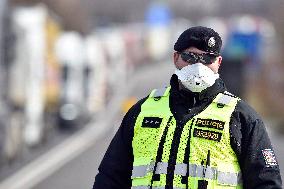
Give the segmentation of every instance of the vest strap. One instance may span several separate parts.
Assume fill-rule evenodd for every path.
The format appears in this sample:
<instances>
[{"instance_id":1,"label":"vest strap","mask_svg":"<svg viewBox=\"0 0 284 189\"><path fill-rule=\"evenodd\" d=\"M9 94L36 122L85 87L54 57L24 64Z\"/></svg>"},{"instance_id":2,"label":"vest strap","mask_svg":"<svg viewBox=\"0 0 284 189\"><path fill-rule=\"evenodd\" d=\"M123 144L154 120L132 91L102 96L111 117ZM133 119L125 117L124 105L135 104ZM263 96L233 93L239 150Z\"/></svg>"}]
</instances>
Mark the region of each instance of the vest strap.
<instances>
[{"instance_id":1,"label":"vest strap","mask_svg":"<svg viewBox=\"0 0 284 189\"><path fill-rule=\"evenodd\" d=\"M229 105L229 104L231 101L232 99L233 101L234 97L230 95L227 94L229 93L224 93L226 94L222 94L222 96L218 99L217 104L228 105Z\"/></svg>"},{"instance_id":2,"label":"vest strap","mask_svg":"<svg viewBox=\"0 0 284 189\"><path fill-rule=\"evenodd\" d=\"M169 87L163 87L165 88L156 89L154 90L151 97L156 98L164 96L167 96L168 92L167 89L169 89Z\"/></svg>"}]
</instances>

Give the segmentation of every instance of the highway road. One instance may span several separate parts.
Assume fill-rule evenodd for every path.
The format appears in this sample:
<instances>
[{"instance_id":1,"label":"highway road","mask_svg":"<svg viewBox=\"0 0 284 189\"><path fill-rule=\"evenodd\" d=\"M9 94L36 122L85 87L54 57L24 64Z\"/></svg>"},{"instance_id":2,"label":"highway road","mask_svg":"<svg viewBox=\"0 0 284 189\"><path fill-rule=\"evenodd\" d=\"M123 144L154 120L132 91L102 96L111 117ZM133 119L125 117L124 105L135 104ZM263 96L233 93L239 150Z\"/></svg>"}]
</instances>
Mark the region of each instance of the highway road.
<instances>
[{"instance_id":1,"label":"highway road","mask_svg":"<svg viewBox=\"0 0 284 189\"><path fill-rule=\"evenodd\" d=\"M0 183L0 189L68 189L83 189L92 188L98 166L110 141L120 124L123 114L121 107L122 102L129 97L135 97L139 99L147 95L154 88L159 88L163 86L168 85L171 74L175 71L170 61L153 65L151 67L147 66L141 68L132 76L126 82L117 93L116 97L111 101L106 109L100 116L100 118L92 122L77 133L68 138L58 145L18 171ZM284 150L283 146L284 142L284 136L279 135L268 127L269 136L270 134L282 172L282 178L284 175Z\"/></svg>"}]
</instances>

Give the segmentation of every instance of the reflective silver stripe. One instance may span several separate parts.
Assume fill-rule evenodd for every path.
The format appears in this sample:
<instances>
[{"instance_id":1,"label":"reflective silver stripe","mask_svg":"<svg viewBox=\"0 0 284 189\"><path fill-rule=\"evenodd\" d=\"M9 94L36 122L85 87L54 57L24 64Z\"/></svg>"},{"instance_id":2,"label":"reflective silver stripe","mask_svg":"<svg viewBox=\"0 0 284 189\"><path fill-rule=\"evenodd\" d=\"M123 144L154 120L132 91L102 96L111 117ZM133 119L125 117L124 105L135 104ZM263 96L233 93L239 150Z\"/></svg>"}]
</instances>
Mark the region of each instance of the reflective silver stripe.
<instances>
[{"instance_id":1,"label":"reflective silver stripe","mask_svg":"<svg viewBox=\"0 0 284 189\"><path fill-rule=\"evenodd\" d=\"M164 96L165 91L166 93L167 87L163 87L165 88L156 89L153 95L153 98L161 97Z\"/></svg>"},{"instance_id":2,"label":"reflective silver stripe","mask_svg":"<svg viewBox=\"0 0 284 189\"><path fill-rule=\"evenodd\" d=\"M242 174L234 173L219 172L218 170L217 182L223 184L233 185L235 186L241 183L242 182L241 175Z\"/></svg>"},{"instance_id":3,"label":"reflective silver stripe","mask_svg":"<svg viewBox=\"0 0 284 189\"><path fill-rule=\"evenodd\" d=\"M216 179L217 169L215 168L213 168L209 166L206 168L205 169L205 178L213 180L214 179Z\"/></svg>"},{"instance_id":4,"label":"reflective silver stripe","mask_svg":"<svg viewBox=\"0 0 284 189\"><path fill-rule=\"evenodd\" d=\"M198 177L212 179L216 178L216 168L213 168L209 166L206 169L205 167L200 165L191 164L188 166L189 168L189 176L196 177ZM132 174L132 178L146 176L147 173L153 171L154 169L154 163L150 164L152 165L148 165L134 166L133 169ZM187 164L176 164L175 167L174 174L179 175L186 176L187 171ZM167 174L167 170L168 164L167 162L158 162L157 165L156 169L155 174Z\"/></svg>"},{"instance_id":5,"label":"reflective silver stripe","mask_svg":"<svg viewBox=\"0 0 284 189\"><path fill-rule=\"evenodd\" d=\"M207 167L200 165L190 164L189 167L189 176L194 177L206 178L210 179L214 179L216 178L217 170L218 169L208 166Z\"/></svg>"},{"instance_id":6,"label":"reflective silver stripe","mask_svg":"<svg viewBox=\"0 0 284 189\"><path fill-rule=\"evenodd\" d=\"M184 176L186 176L187 170L187 164L183 164L185 163L181 164L176 164L175 167L174 174Z\"/></svg>"},{"instance_id":7,"label":"reflective silver stripe","mask_svg":"<svg viewBox=\"0 0 284 189\"><path fill-rule=\"evenodd\" d=\"M131 189L149 189L151 187L149 186L132 186Z\"/></svg>"},{"instance_id":8,"label":"reflective silver stripe","mask_svg":"<svg viewBox=\"0 0 284 189\"><path fill-rule=\"evenodd\" d=\"M234 97L224 94L219 98L217 103L220 104L228 105L230 102Z\"/></svg>"},{"instance_id":9,"label":"reflective silver stripe","mask_svg":"<svg viewBox=\"0 0 284 189\"><path fill-rule=\"evenodd\" d=\"M241 173L233 173L217 171L217 169L213 167L193 164L189 164L188 166L189 170L188 172L188 176L192 177L196 177L205 178L213 180L217 179L218 182L222 184L232 185L236 185L242 183ZM149 165L134 166L133 169L131 178L142 177L146 176L148 172L153 172L154 168L154 163L152 163ZM157 165L155 173L158 174L167 174L168 163L166 162L158 162ZM186 176L187 170L187 164L176 164L174 174L179 175ZM141 187L147 187L145 186L138 186ZM139 188L134 188L137 189L141 189ZM145 188L140 188L143 189Z\"/></svg>"},{"instance_id":10,"label":"reflective silver stripe","mask_svg":"<svg viewBox=\"0 0 284 189\"><path fill-rule=\"evenodd\" d=\"M188 166L189 168L189 176L196 177L206 178L211 179L215 179L216 177L217 169L209 166L207 168L203 166L199 165L191 164ZM187 171L187 164L180 163L182 164L176 164L175 167L174 174L184 176L186 176ZM158 174L166 174L167 172L168 163L164 162L159 162L158 161L157 166L155 173Z\"/></svg>"},{"instance_id":11,"label":"reflective silver stripe","mask_svg":"<svg viewBox=\"0 0 284 189\"><path fill-rule=\"evenodd\" d=\"M152 165L148 165L134 166L133 169L132 174L132 178L139 177L147 176L146 175L147 173L153 171L154 169L154 163L150 164ZM156 169L155 174L167 174L167 170L168 164L167 162L158 162L157 165ZM186 176L187 168L187 164L176 164L174 174L185 176Z\"/></svg>"},{"instance_id":12,"label":"reflective silver stripe","mask_svg":"<svg viewBox=\"0 0 284 189\"><path fill-rule=\"evenodd\" d=\"M167 172L168 163L166 162L158 162L157 165L156 169L155 174L166 174Z\"/></svg>"},{"instance_id":13,"label":"reflective silver stripe","mask_svg":"<svg viewBox=\"0 0 284 189\"><path fill-rule=\"evenodd\" d=\"M186 176L187 168L187 164L176 164L175 167L174 174L179 175ZM157 166L155 173L158 174L167 174L167 170L168 164L167 162L159 162L158 161Z\"/></svg>"},{"instance_id":14,"label":"reflective silver stripe","mask_svg":"<svg viewBox=\"0 0 284 189\"><path fill-rule=\"evenodd\" d=\"M203 174L203 166L198 165L196 168L196 175L194 176L199 177L203 178L204 177Z\"/></svg>"},{"instance_id":15,"label":"reflective silver stripe","mask_svg":"<svg viewBox=\"0 0 284 189\"><path fill-rule=\"evenodd\" d=\"M154 163L149 164L151 165L146 165L134 166L132 171L132 175L131 178L142 177L147 176L145 175L149 172L152 172L154 169Z\"/></svg>"},{"instance_id":16,"label":"reflective silver stripe","mask_svg":"<svg viewBox=\"0 0 284 189\"><path fill-rule=\"evenodd\" d=\"M196 177L196 173L197 165L195 164L190 164L188 165L189 169L188 175L192 177Z\"/></svg>"}]
</instances>

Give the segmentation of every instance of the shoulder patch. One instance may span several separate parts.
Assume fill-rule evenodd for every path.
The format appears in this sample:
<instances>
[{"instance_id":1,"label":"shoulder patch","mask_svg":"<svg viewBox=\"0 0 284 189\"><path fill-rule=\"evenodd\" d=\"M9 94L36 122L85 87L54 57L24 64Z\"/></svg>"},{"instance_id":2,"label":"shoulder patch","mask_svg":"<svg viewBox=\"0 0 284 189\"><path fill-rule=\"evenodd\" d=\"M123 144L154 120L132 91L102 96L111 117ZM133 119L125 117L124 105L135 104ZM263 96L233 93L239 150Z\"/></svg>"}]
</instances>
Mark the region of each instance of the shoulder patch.
<instances>
[{"instance_id":1,"label":"shoulder patch","mask_svg":"<svg viewBox=\"0 0 284 189\"><path fill-rule=\"evenodd\" d=\"M144 117L142 124L142 127L151 128L159 128L162 122L162 118L158 117Z\"/></svg>"},{"instance_id":2,"label":"shoulder patch","mask_svg":"<svg viewBox=\"0 0 284 189\"><path fill-rule=\"evenodd\" d=\"M277 166L278 164L273 150L271 149L264 149L263 151L262 149L262 154L265 161L266 166Z\"/></svg>"},{"instance_id":3,"label":"shoulder patch","mask_svg":"<svg viewBox=\"0 0 284 189\"><path fill-rule=\"evenodd\" d=\"M198 129L195 128L193 134L194 137L197 137L206 139L216 141L218 141L218 143L221 139L222 135L222 133L210 131L206 130Z\"/></svg>"}]
</instances>

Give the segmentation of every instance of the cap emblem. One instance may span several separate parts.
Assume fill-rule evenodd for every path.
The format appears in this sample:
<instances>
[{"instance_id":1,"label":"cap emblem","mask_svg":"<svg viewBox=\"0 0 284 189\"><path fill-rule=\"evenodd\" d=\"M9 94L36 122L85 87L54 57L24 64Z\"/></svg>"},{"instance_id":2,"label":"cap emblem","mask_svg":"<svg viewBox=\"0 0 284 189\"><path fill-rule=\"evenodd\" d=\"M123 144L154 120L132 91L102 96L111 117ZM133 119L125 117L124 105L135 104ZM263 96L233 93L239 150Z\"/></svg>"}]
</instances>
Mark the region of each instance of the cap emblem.
<instances>
[{"instance_id":1,"label":"cap emblem","mask_svg":"<svg viewBox=\"0 0 284 189\"><path fill-rule=\"evenodd\" d=\"M214 38L215 37L210 37L208 41L208 46L210 47L214 47L216 42Z\"/></svg>"}]
</instances>

